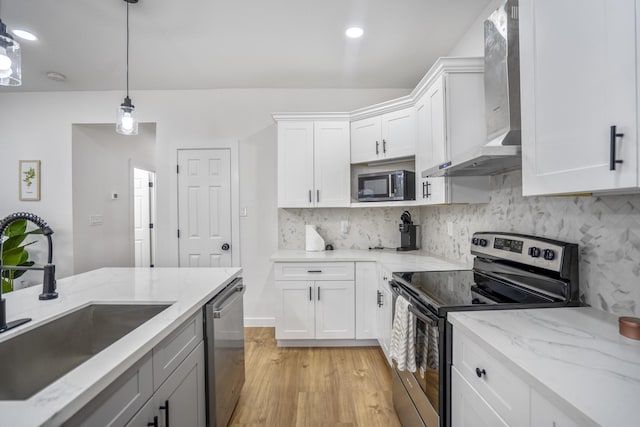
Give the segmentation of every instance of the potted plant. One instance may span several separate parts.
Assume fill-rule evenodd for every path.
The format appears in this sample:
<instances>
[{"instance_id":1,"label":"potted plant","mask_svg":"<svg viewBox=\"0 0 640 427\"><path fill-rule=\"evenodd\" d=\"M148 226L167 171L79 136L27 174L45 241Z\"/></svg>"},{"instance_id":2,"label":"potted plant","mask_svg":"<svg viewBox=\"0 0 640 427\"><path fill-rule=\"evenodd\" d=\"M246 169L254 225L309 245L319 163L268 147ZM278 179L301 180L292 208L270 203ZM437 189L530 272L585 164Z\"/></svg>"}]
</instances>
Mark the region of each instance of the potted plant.
<instances>
[{"instance_id":1,"label":"potted plant","mask_svg":"<svg viewBox=\"0 0 640 427\"><path fill-rule=\"evenodd\" d=\"M35 241L24 243L28 235L35 234L43 234L39 228L31 231L27 231L27 220L20 220L14 222L7 227L4 234L3 239L1 259L1 265L6 266L31 266L35 263L29 260L29 254L25 247L32 245ZM13 289L14 280L22 276L27 271L18 271L5 268L2 271L2 293L11 292Z\"/></svg>"}]
</instances>

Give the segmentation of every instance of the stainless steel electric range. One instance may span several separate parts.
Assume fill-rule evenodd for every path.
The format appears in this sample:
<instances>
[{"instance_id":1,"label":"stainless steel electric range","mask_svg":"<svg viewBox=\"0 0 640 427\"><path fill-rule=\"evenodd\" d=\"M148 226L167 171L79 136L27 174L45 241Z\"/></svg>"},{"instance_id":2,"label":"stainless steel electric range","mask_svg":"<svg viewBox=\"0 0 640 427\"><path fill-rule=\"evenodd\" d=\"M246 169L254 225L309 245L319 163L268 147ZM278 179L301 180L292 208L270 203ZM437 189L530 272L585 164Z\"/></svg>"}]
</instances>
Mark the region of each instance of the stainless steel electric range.
<instances>
[{"instance_id":1,"label":"stainless steel electric range","mask_svg":"<svg viewBox=\"0 0 640 427\"><path fill-rule=\"evenodd\" d=\"M409 301L415 322L416 372L393 370L393 394L394 406L404 427L423 426L431 427L451 425L451 393L452 327L447 321L447 313L454 311L462 311L579 306L578 267L578 245L533 236L496 232L478 232L473 235L470 252L475 256L472 270L428 272L395 272L390 283L395 299L401 296Z\"/></svg>"}]
</instances>

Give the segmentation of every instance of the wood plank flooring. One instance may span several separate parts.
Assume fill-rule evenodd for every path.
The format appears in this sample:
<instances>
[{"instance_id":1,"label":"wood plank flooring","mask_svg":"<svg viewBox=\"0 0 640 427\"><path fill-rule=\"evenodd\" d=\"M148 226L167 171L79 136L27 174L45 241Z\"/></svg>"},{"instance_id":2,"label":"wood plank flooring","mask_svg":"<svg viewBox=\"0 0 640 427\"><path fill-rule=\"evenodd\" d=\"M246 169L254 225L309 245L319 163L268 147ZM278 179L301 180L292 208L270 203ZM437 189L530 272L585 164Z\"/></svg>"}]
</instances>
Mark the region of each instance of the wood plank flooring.
<instances>
[{"instance_id":1,"label":"wood plank flooring","mask_svg":"<svg viewBox=\"0 0 640 427\"><path fill-rule=\"evenodd\" d=\"M245 352L246 382L229 426L276 426L280 427L297 426L378 426L391 427L401 426L393 408L391 389L391 371L380 349L376 347L340 348L277 348L273 328L245 328Z\"/></svg>"}]
</instances>

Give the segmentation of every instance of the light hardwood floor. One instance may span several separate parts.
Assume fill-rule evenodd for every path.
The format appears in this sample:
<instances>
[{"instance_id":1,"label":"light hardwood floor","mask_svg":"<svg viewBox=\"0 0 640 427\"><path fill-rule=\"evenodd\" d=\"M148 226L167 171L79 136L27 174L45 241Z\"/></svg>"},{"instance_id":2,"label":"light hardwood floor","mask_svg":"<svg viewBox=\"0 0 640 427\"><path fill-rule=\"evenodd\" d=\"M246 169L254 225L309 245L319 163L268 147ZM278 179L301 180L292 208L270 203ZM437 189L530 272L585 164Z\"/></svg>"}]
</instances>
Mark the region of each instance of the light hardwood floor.
<instances>
[{"instance_id":1,"label":"light hardwood floor","mask_svg":"<svg viewBox=\"0 0 640 427\"><path fill-rule=\"evenodd\" d=\"M245 351L246 381L239 401L229 426L236 426L368 426L401 426L393 408L391 389L391 372L380 349L376 347L345 348L277 348L273 328L245 328Z\"/></svg>"}]
</instances>

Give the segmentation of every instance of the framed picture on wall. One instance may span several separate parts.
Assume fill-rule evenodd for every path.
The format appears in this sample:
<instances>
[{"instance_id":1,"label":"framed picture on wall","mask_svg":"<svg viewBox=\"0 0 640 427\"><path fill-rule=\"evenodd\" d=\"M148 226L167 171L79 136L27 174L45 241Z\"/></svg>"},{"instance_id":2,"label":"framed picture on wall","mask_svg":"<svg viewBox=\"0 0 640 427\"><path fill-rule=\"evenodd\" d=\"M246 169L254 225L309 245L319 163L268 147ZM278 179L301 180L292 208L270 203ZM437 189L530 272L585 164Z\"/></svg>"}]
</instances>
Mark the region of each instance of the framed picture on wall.
<instances>
[{"instance_id":1,"label":"framed picture on wall","mask_svg":"<svg viewBox=\"0 0 640 427\"><path fill-rule=\"evenodd\" d=\"M41 182L40 164L40 160L19 160L19 199L22 201L40 201L40 180Z\"/></svg>"}]
</instances>

